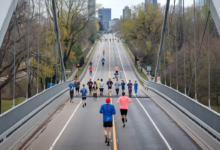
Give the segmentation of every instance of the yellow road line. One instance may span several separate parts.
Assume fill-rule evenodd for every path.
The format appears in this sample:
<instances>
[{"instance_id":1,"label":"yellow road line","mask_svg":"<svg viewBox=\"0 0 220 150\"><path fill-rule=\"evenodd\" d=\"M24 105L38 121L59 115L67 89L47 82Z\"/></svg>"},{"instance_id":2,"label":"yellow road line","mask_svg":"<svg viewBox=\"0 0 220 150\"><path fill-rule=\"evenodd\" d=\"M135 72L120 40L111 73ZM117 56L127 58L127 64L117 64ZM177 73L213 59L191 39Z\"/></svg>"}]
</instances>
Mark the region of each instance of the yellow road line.
<instances>
[{"instance_id":1,"label":"yellow road line","mask_svg":"<svg viewBox=\"0 0 220 150\"><path fill-rule=\"evenodd\" d=\"M113 149L116 150L117 150L117 143L116 136L115 123L114 114L113 116ZM110 67L111 69L110 56L110 42L109 44L109 78L111 78L111 70ZM112 103L113 105L112 98L111 96L112 96L110 92L111 105Z\"/></svg>"}]
</instances>

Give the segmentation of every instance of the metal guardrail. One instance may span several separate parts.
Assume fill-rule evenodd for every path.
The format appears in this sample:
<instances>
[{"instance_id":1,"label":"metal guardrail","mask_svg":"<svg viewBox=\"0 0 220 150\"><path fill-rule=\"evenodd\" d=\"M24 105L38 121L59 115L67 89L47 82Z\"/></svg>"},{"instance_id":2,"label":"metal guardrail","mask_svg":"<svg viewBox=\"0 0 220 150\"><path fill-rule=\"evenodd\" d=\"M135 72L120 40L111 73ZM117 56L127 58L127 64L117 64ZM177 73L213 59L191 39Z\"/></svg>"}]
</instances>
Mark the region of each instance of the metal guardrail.
<instances>
[{"instance_id":1,"label":"metal guardrail","mask_svg":"<svg viewBox=\"0 0 220 150\"><path fill-rule=\"evenodd\" d=\"M189 116L194 120L197 122L214 135L220 139L220 114L214 111L208 107L204 105L182 93L174 89L162 84L160 84L153 82L148 82L148 84L149 88L153 90L160 95L163 94L167 100L168 100L173 104L178 107L178 108Z\"/></svg>"},{"instance_id":2,"label":"metal guardrail","mask_svg":"<svg viewBox=\"0 0 220 150\"><path fill-rule=\"evenodd\" d=\"M0 140L6 139L6 138L24 123L28 120L39 111L56 98L68 90L68 86L69 82L65 82L54 86L45 90L38 94L30 98L22 103L7 111L0 115Z\"/></svg>"},{"instance_id":3,"label":"metal guardrail","mask_svg":"<svg viewBox=\"0 0 220 150\"><path fill-rule=\"evenodd\" d=\"M220 140L220 114L214 111L208 107L198 102L184 94L172 88L165 85L149 81L144 80L139 74L136 69L130 57L126 51L126 53L128 58L136 75L143 83L147 85L147 87L151 89L166 99L194 120L216 137Z\"/></svg>"},{"instance_id":4,"label":"metal guardrail","mask_svg":"<svg viewBox=\"0 0 220 150\"><path fill-rule=\"evenodd\" d=\"M77 72L79 68L77 68L71 76L66 82L53 86L32 97L11 109L7 111L2 114L0 114L0 143L4 140L27 121L49 104L55 99L61 95L69 89L68 86L70 82ZM87 70L88 70L89 63L91 60L95 52L96 46L97 48L98 43L97 43L91 56L84 70L81 75L80 74L79 80L83 79L84 75L85 75Z\"/></svg>"},{"instance_id":5,"label":"metal guardrail","mask_svg":"<svg viewBox=\"0 0 220 150\"><path fill-rule=\"evenodd\" d=\"M69 78L68 81L71 81L74 77L78 71L78 68L76 68L76 69L73 73Z\"/></svg>"}]
</instances>

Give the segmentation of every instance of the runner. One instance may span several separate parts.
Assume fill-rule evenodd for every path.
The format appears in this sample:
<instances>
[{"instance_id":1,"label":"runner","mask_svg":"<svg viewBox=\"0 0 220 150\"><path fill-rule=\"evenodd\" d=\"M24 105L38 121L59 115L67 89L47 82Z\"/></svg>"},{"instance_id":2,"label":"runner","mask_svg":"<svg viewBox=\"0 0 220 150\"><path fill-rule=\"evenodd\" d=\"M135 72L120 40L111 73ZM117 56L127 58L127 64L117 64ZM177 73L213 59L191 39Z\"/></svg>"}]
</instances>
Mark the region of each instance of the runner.
<instances>
[{"instance_id":1,"label":"runner","mask_svg":"<svg viewBox=\"0 0 220 150\"><path fill-rule=\"evenodd\" d=\"M116 79L115 87L117 96L118 96L120 83L119 84L118 79Z\"/></svg>"},{"instance_id":2,"label":"runner","mask_svg":"<svg viewBox=\"0 0 220 150\"><path fill-rule=\"evenodd\" d=\"M74 84L75 84L76 96L79 94L80 83L77 79Z\"/></svg>"},{"instance_id":3,"label":"runner","mask_svg":"<svg viewBox=\"0 0 220 150\"><path fill-rule=\"evenodd\" d=\"M113 83L111 80L111 79L110 77L108 83L107 81L108 89L108 94L110 95Z\"/></svg>"},{"instance_id":4,"label":"runner","mask_svg":"<svg viewBox=\"0 0 220 150\"><path fill-rule=\"evenodd\" d=\"M122 78L122 68L120 71L120 78Z\"/></svg>"},{"instance_id":5,"label":"runner","mask_svg":"<svg viewBox=\"0 0 220 150\"><path fill-rule=\"evenodd\" d=\"M116 66L115 69L116 73L118 73L118 66Z\"/></svg>"},{"instance_id":6,"label":"runner","mask_svg":"<svg viewBox=\"0 0 220 150\"><path fill-rule=\"evenodd\" d=\"M131 80L128 81L130 82L126 85L128 86L129 97L131 97L132 92L132 88L133 84L132 85Z\"/></svg>"},{"instance_id":7,"label":"runner","mask_svg":"<svg viewBox=\"0 0 220 150\"><path fill-rule=\"evenodd\" d=\"M122 88L122 93L125 92L125 83L123 79L121 84Z\"/></svg>"},{"instance_id":8,"label":"runner","mask_svg":"<svg viewBox=\"0 0 220 150\"><path fill-rule=\"evenodd\" d=\"M97 100L97 94L98 88L96 82L94 82L93 91L93 98L96 102Z\"/></svg>"},{"instance_id":9,"label":"runner","mask_svg":"<svg viewBox=\"0 0 220 150\"><path fill-rule=\"evenodd\" d=\"M89 67L90 72L90 76L92 76L92 66Z\"/></svg>"},{"instance_id":10,"label":"runner","mask_svg":"<svg viewBox=\"0 0 220 150\"><path fill-rule=\"evenodd\" d=\"M105 53L105 50L103 50L103 57Z\"/></svg>"},{"instance_id":11,"label":"runner","mask_svg":"<svg viewBox=\"0 0 220 150\"><path fill-rule=\"evenodd\" d=\"M99 78L96 82L98 89L100 86L100 81Z\"/></svg>"},{"instance_id":12,"label":"runner","mask_svg":"<svg viewBox=\"0 0 220 150\"><path fill-rule=\"evenodd\" d=\"M90 80L87 84L89 88L90 96L92 93L92 88L93 82L91 80L90 78Z\"/></svg>"},{"instance_id":13,"label":"runner","mask_svg":"<svg viewBox=\"0 0 220 150\"><path fill-rule=\"evenodd\" d=\"M100 84L99 82L100 88L99 86L100 92L100 97L102 95L103 96L104 87L104 83L102 78Z\"/></svg>"},{"instance_id":14,"label":"runner","mask_svg":"<svg viewBox=\"0 0 220 150\"><path fill-rule=\"evenodd\" d=\"M93 63L90 61L90 65L91 67Z\"/></svg>"},{"instance_id":15,"label":"runner","mask_svg":"<svg viewBox=\"0 0 220 150\"><path fill-rule=\"evenodd\" d=\"M118 73L114 73L115 78L114 76L113 80L114 78L117 79L118 79Z\"/></svg>"},{"instance_id":16,"label":"runner","mask_svg":"<svg viewBox=\"0 0 220 150\"><path fill-rule=\"evenodd\" d=\"M112 123L113 119L112 115L116 114L115 108L114 105L109 104L111 100L109 99L111 98L106 98L106 103L108 104L103 104L100 109L100 113L103 113L103 125L104 129L105 143L107 143L107 146L110 146L111 135ZM108 132L108 137L107 135Z\"/></svg>"},{"instance_id":17,"label":"runner","mask_svg":"<svg viewBox=\"0 0 220 150\"><path fill-rule=\"evenodd\" d=\"M102 66L104 66L105 59L104 58L100 61L102 61Z\"/></svg>"},{"instance_id":18,"label":"runner","mask_svg":"<svg viewBox=\"0 0 220 150\"><path fill-rule=\"evenodd\" d=\"M86 94L88 93L86 87L85 89L85 84L83 84L83 87L80 91L81 94L82 92L82 96L83 106L82 107L86 106Z\"/></svg>"},{"instance_id":19,"label":"runner","mask_svg":"<svg viewBox=\"0 0 220 150\"><path fill-rule=\"evenodd\" d=\"M73 101L74 87L74 82L73 79L69 85L70 95L70 102L74 103L73 102Z\"/></svg>"},{"instance_id":20,"label":"runner","mask_svg":"<svg viewBox=\"0 0 220 150\"><path fill-rule=\"evenodd\" d=\"M137 81L135 81L134 85L134 89L136 97L137 97L138 85Z\"/></svg>"},{"instance_id":21,"label":"runner","mask_svg":"<svg viewBox=\"0 0 220 150\"><path fill-rule=\"evenodd\" d=\"M132 100L126 96L125 97L125 92L123 92L121 98L120 96L117 102L117 104L121 104L120 109L121 115L122 117L123 127L125 127L125 122L127 122L127 117L128 107L128 103L132 103Z\"/></svg>"}]
</instances>

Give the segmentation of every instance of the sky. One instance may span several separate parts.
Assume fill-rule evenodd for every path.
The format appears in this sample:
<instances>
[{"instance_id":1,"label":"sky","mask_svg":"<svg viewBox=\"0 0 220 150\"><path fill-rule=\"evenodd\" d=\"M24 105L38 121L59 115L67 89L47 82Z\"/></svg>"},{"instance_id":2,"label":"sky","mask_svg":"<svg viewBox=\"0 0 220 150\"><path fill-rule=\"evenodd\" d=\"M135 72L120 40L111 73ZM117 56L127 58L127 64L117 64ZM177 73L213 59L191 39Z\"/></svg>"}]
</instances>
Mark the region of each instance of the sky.
<instances>
[{"instance_id":1,"label":"sky","mask_svg":"<svg viewBox=\"0 0 220 150\"><path fill-rule=\"evenodd\" d=\"M96 4L100 4L103 6L101 7L107 8L111 8L112 14L112 19L116 18L120 18L121 15L122 17L122 12L125 6L129 6L130 7L134 5L137 5L143 2L145 2L145 0L96 0ZM185 6L188 6L193 4L193 0L185 0ZM167 0L157 0L162 6L165 5ZM174 0L171 0L171 4L175 3L174 2ZM176 4L179 1L177 0ZM197 1L199 0L195 0Z\"/></svg>"}]
</instances>

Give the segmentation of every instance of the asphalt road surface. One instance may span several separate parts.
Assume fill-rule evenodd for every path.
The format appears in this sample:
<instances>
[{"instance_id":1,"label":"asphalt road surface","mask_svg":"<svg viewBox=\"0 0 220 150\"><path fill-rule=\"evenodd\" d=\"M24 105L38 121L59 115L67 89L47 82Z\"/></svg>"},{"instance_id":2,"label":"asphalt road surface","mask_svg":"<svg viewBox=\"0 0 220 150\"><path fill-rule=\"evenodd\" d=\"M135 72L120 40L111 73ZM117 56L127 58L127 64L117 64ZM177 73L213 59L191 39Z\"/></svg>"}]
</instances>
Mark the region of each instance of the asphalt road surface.
<instances>
[{"instance_id":1,"label":"asphalt road surface","mask_svg":"<svg viewBox=\"0 0 220 150\"><path fill-rule=\"evenodd\" d=\"M176 123L176 122L169 117L155 102L144 93L143 89L139 88L138 93L139 98L131 97L132 103L129 104L128 116L128 121L125 128L122 128L122 122L120 112L120 106L116 104L118 99L116 96L115 88L113 85L112 94L113 95L112 102L116 109L116 114L114 118L114 125L115 132L111 133L116 137L115 145L112 137L112 145L108 147L104 142L103 121L102 114L98 114L102 104L105 104L105 98L107 97L107 85L105 85L104 94L106 97L98 97L98 101L94 101L92 97L87 97L87 106L83 108L80 97L74 97L74 103L70 103L68 99L65 103L62 108L57 111L45 124L21 149L30 150L73 150L108 150L112 149L125 150L167 150L165 149L192 150L201 149ZM96 82L98 78L104 80L105 84L110 77L114 84L116 80L113 78L116 65L123 70L122 79L118 78L120 83L123 79L126 83L129 79L133 83L137 79L128 60L123 43L114 41L109 42L109 40L105 42L99 42L93 58L92 57L93 67L93 73L91 77L88 70L84 78L81 82L81 85L86 83L91 79ZM100 60L105 57L105 65L103 67ZM112 35L105 35L106 38L112 38ZM102 53L103 48L106 51L104 56ZM119 94L123 93L120 88ZM126 87L126 96L128 91Z\"/></svg>"}]
</instances>

